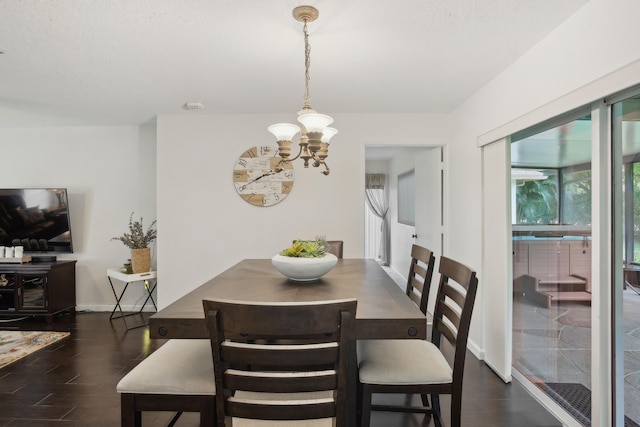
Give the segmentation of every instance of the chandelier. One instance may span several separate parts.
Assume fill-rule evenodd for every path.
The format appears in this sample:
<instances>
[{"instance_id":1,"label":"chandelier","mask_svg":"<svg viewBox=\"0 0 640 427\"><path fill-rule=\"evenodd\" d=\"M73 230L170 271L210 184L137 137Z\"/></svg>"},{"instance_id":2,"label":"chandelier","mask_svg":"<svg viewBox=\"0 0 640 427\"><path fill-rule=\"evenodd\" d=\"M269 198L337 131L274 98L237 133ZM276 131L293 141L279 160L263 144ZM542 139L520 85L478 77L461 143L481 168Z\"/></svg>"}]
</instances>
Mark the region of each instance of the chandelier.
<instances>
[{"instance_id":1,"label":"chandelier","mask_svg":"<svg viewBox=\"0 0 640 427\"><path fill-rule=\"evenodd\" d=\"M328 155L328 150L331 138L339 132L336 128L327 127L334 121L330 116L318 113L311 108L309 86L310 50L309 37L307 29L307 24L317 19L319 15L318 10L311 6L297 6L292 13L294 18L298 21L303 23L303 29L305 49L305 79L304 106L298 113L298 120L302 126L285 123L274 124L267 128L275 137L278 145L278 153L281 159L276 167L276 171L282 170L281 164L289 163L301 157L304 161L304 167L308 169L310 160L314 167L325 166L321 174L328 175L331 171L325 161ZM300 132L298 141L299 151L295 157L290 158L293 137Z\"/></svg>"}]
</instances>

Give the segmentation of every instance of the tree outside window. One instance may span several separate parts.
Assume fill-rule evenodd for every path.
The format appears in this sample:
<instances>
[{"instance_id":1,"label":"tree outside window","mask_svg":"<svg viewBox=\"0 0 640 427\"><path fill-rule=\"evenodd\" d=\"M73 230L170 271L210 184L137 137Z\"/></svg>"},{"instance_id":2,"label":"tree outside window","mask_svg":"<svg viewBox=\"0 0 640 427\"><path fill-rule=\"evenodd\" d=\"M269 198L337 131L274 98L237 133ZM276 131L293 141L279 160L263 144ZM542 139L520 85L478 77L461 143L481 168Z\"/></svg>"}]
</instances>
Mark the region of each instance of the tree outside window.
<instances>
[{"instance_id":1,"label":"tree outside window","mask_svg":"<svg viewBox=\"0 0 640 427\"><path fill-rule=\"evenodd\" d=\"M544 179L528 179L516 180L516 224L558 224L558 209L557 174L553 173Z\"/></svg>"}]
</instances>

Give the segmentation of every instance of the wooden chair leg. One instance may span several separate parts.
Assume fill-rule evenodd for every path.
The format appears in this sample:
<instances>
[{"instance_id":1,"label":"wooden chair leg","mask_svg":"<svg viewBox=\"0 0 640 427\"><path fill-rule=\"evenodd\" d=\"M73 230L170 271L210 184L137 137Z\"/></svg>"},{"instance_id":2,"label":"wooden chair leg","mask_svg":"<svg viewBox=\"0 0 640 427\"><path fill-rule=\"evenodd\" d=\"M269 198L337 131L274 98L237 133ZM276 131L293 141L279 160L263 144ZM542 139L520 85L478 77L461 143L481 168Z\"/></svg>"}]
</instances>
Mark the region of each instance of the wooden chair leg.
<instances>
[{"instance_id":1,"label":"wooden chair leg","mask_svg":"<svg viewBox=\"0 0 640 427\"><path fill-rule=\"evenodd\" d=\"M182 416L183 412L176 412L176 413L167 426L168 427L173 427L177 423L181 416Z\"/></svg>"},{"instance_id":2,"label":"wooden chair leg","mask_svg":"<svg viewBox=\"0 0 640 427\"><path fill-rule=\"evenodd\" d=\"M423 406L428 408L430 407L429 400L429 395L425 394L421 394L421 397Z\"/></svg>"},{"instance_id":3,"label":"wooden chair leg","mask_svg":"<svg viewBox=\"0 0 640 427\"><path fill-rule=\"evenodd\" d=\"M218 399L216 396L216 423L215 425L219 427L224 427L226 424L226 419L224 413L224 411L220 409L224 403L222 399Z\"/></svg>"},{"instance_id":4,"label":"wooden chair leg","mask_svg":"<svg viewBox=\"0 0 640 427\"><path fill-rule=\"evenodd\" d=\"M215 398L213 395L211 398L205 399L201 408L200 413L200 426L202 427L217 426L216 417L215 402Z\"/></svg>"},{"instance_id":5,"label":"wooden chair leg","mask_svg":"<svg viewBox=\"0 0 640 427\"><path fill-rule=\"evenodd\" d=\"M371 389L369 385L359 384L360 393L359 394L359 400L361 401L360 408L360 427L369 427L370 423L372 396Z\"/></svg>"},{"instance_id":6,"label":"wooden chair leg","mask_svg":"<svg viewBox=\"0 0 640 427\"><path fill-rule=\"evenodd\" d=\"M121 427L141 427L141 413L135 410L135 397L133 394L123 393L121 395Z\"/></svg>"},{"instance_id":7,"label":"wooden chair leg","mask_svg":"<svg viewBox=\"0 0 640 427\"><path fill-rule=\"evenodd\" d=\"M451 427L460 427L461 423L461 394L453 394L451 397L451 419L450 423Z\"/></svg>"},{"instance_id":8,"label":"wooden chair leg","mask_svg":"<svg viewBox=\"0 0 640 427\"><path fill-rule=\"evenodd\" d=\"M435 394L431 394L431 403L433 414L434 423L436 427L442 427L441 413L440 406L439 395Z\"/></svg>"}]
</instances>

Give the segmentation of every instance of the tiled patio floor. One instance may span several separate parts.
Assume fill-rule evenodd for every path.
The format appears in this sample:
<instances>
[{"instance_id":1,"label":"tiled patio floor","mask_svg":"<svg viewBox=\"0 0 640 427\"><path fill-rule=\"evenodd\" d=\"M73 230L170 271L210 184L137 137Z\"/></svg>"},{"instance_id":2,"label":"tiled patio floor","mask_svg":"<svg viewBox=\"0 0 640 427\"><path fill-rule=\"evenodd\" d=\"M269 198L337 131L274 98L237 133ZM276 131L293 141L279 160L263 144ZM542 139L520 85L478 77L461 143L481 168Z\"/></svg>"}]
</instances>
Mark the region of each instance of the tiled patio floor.
<instances>
[{"instance_id":1,"label":"tiled patio floor","mask_svg":"<svg viewBox=\"0 0 640 427\"><path fill-rule=\"evenodd\" d=\"M538 306L524 298L514 296L513 331L513 367L534 381L569 383L581 383L591 390L591 307L582 303L563 303L549 309ZM624 321L625 415L640 424L640 296L628 288L624 293Z\"/></svg>"}]
</instances>

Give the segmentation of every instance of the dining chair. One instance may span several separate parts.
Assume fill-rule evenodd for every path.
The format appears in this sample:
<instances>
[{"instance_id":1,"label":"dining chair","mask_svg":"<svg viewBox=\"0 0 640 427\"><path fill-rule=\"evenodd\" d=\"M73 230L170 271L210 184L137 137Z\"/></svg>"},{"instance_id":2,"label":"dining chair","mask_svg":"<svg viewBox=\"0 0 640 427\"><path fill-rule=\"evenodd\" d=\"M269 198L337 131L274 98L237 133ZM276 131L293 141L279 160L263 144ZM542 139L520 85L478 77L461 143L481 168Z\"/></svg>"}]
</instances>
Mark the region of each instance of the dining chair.
<instances>
[{"instance_id":1,"label":"dining chair","mask_svg":"<svg viewBox=\"0 0 640 427\"><path fill-rule=\"evenodd\" d=\"M433 415L436 426L442 426L439 398L439 394L451 394L451 427L459 427L461 422L461 400L465 358L468 335L478 282L475 271L462 264L447 257L441 257L439 265L440 278L435 307L431 340L408 339L404 340L359 340L357 352L358 364L358 387L359 415L361 426L369 426L371 410L389 410L407 412L418 412ZM372 393L397 393L421 395L423 406L388 406L372 405ZM428 406L428 396L431 396L431 407Z\"/></svg>"},{"instance_id":2,"label":"dining chair","mask_svg":"<svg viewBox=\"0 0 640 427\"><path fill-rule=\"evenodd\" d=\"M357 302L355 298L343 300L303 302L254 302L219 300L204 300L203 305L210 335L216 391L217 426L232 426L261 425L255 420L272 420L288 421L295 420L322 421L328 425L344 426L346 417L347 366L354 341L353 325ZM280 338L288 340L286 344L277 343ZM295 425L307 425L297 421Z\"/></svg>"},{"instance_id":3,"label":"dining chair","mask_svg":"<svg viewBox=\"0 0 640 427\"><path fill-rule=\"evenodd\" d=\"M333 240L329 241L326 242L329 246L329 253L331 253L337 257L339 259L343 258L343 241L341 240Z\"/></svg>"},{"instance_id":4,"label":"dining chair","mask_svg":"<svg viewBox=\"0 0 640 427\"><path fill-rule=\"evenodd\" d=\"M177 412L168 426L173 426L183 412L200 412L200 426L215 426L215 396L216 392L210 343L208 339L174 339L168 341L141 362L119 381L116 388L121 397L121 427L140 427L142 423L142 411L168 411Z\"/></svg>"},{"instance_id":5,"label":"dining chair","mask_svg":"<svg viewBox=\"0 0 640 427\"><path fill-rule=\"evenodd\" d=\"M413 244L411 251L411 260L407 282L406 291L407 296L416 304L425 315L427 314L427 306L430 288L435 264L435 257L432 251L419 245Z\"/></svg>"}]
</instances>

